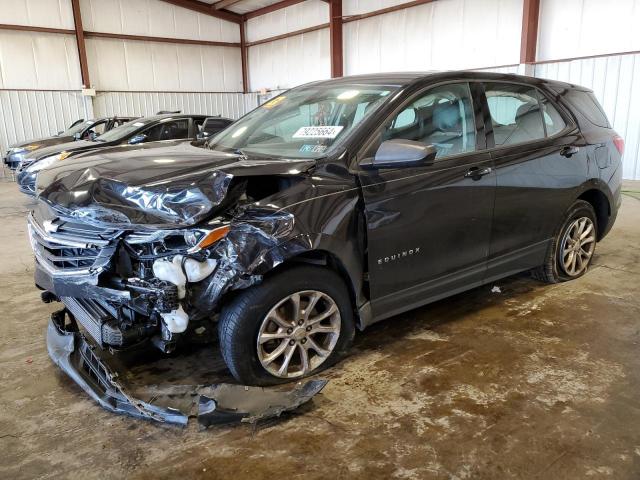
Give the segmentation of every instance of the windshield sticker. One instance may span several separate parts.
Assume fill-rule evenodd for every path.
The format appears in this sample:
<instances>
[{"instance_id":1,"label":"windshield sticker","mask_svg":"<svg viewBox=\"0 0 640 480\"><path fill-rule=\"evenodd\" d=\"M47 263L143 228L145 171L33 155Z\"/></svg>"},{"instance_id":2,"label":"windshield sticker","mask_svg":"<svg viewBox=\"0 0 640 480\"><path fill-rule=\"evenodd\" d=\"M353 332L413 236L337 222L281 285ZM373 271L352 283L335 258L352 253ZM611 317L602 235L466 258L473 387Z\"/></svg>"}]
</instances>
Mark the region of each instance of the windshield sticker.
<instances>
[{"instance_id":1,"label":"windshield sticker","mask_svg":"<svg viewBox=\"0 0 640 480\"><path fill-rule=\"evenodd\" d=\"M265 103L262 107L268 109L275 107L281 103L286 99L286 96L279 96Z\"/></svg>"},{"instance_id":2,"label":"windshield sticker","mask_svg":"<svg viewBox=\"0 0 640 480\"><path fill-rule=\"evenodd\" d=\"M292 138L327 138L332 139L336 137L344 127L342 126L309 126L307 127L302 127L296 131Z\"/></svg>"},{"instance_id":3,"label":"windshield sticker","mask_svg":"<svg viewBox=\"0 0 640 480\"><path fill-rule=\"evenodd\" d=\"M300 147L299 151L302 153L322 153L327 149L327 145L313 145L305 144Z\"/></svg>"}]
</instances>

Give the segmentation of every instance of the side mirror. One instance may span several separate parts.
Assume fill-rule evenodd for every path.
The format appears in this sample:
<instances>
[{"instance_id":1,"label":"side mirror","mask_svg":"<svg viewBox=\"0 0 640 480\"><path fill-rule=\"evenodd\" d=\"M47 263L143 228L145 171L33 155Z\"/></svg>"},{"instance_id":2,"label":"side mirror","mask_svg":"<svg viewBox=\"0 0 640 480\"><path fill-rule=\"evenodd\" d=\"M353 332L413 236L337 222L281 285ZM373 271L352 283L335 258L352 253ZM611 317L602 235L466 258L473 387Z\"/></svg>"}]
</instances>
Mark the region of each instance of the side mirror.
<instances>
[{"instance_id":1,"label":"side mirror","mask_svg":"<svg viewBox=\"0 0 640 480\"><path fill-rule=\"evenodd\" d=\"M433 164L437 155L437 151L434 145L430 145L420 142L402 139L386 140L381 144L376 153L374 158L361 163L361 167L370 169L389 168L412 167L427 166Z\"/></svg>"},{"instance_id":2,"label":"side mirror","mask_svg":"<svg viewBox=\"0 0 640 480\"><path fill-rule=\"evenodd\" d=\"M82 138L82 134L79 132L78 132L73 135L74 140L80 140Z\"/></svg>"},{"instance_id":3,"label":"side mirror","mask_svg":"<svg viewBox=\"0 0 640 480\"><path fill-rule=\"evenodd\" d=\"M132 145L141 143L146 140L147 136L148 135L143 134L139 134L137 135L136 135L130 139L129 139L128 143Z\"/></svg>"},{"instance_id":4,"label":"side mirror","mask_svg":"<svg viewBox=\"0 0 640 480\"><path fill-rule=\"evenodd\" d=\"M210 135L210 133L208 132L202 131L197 134L196 139L201 140L207 140Z\"/></svg>"}]
</instances>

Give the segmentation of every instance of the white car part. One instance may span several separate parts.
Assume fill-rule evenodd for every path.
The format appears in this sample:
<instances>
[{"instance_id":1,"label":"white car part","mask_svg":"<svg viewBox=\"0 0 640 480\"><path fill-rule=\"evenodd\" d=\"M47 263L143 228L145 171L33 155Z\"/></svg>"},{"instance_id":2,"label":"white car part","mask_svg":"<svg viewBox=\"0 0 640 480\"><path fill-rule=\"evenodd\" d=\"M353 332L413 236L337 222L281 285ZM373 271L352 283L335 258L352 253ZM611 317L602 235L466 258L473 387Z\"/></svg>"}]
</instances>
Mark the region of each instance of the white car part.
<instances>
[{"instance_id":1,"label":"white car part","mask_svg":"<svg viewBox=\"0 0 640 480\"><path fill-rule=\"evenodd\" d=\"M188 325L189 317L180 304L179 308L168 313L162 313L160 314L168 330L172 333L181 333L185 331Z\"/></svg>"},{"instance_id":2,"label":"white car part","mask_svg":"<svg viewBox=\"0 0 640 480\"><path fill-rule=\"evenodd\" d=\"M184 270L182 265L184 256L180 255L176 255L171 261L167 259L158 259L153 264L153 273L158 279L170 282L178 287L178 294L180 299L184 298L186 294L186 282L194 283L202 281L212 273L217 264L216 259L207 259L204 263L188 257L184 262Z\"/></svg>"}]
</instances>

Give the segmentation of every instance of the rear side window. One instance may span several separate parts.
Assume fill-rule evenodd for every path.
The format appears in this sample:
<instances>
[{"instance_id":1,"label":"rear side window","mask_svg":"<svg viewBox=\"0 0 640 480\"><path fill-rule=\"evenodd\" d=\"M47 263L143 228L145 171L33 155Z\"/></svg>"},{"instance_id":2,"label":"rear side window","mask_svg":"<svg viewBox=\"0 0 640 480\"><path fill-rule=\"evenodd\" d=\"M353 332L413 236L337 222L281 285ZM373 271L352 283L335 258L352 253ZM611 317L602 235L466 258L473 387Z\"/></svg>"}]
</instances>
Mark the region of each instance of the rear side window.
<instances>
[{"instance_id":1,"label":"rear side window","mask_svg":"<svg viewBox=\"0 0 640 480\"><path fill-rule=\"evenodd\" d=\"M537 93L535 89L525 85L486 83L485 90L492 121L495 145L497 146L518 144L545 138L545 128L543 124L543 117Z\"/></svg>"},{"instance_id":2,"label":"rear side window","mask_svg":"<svg viewBox=\"0 0 640 480\"><path fill-rule=\"evenodd\" d=\"M592 92L587 91L573 90L574 89L568 91L565 98L586 117L589 121L595 125L606 128L611 128L610 124L602 108Z\"/></svg>"}]
</instances>

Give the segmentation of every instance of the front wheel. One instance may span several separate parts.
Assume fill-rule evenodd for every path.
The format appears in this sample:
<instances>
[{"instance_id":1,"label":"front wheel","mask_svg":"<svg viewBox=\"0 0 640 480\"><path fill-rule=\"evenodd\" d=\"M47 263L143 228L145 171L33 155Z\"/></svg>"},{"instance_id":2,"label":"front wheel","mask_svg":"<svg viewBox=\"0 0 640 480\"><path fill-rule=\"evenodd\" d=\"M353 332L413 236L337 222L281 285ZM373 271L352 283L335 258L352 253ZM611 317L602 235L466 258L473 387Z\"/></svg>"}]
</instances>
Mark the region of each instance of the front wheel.
<instances>
[{"instance_id":1,"label":"front wheel","mask_svg":"<svg viewBox=\"0 0 640 480\"><path fill-rule=\"evenodd\" d=\"M546 259L544 264L533 271L534 277L547 283L556 283L571 280L584 275L589 267L595 250L597 239L597 221L594 209L590 203L582 200L577 200L568 211L561 226L548 250Z\"/></svg>"},{"instance_id":2,"label":"front wheel","mask_svg":"<svg viewBox=\"0 0 640 480\"><path fill-rule=\"evenodd\" d=\"M336 362L346 351L352 342L355 332L352 306L347 289L340 276L328 269L312 266L298 266L274 275L263 282L242 292L222 309L219 326L219 338L222 355L230 371L237 380L248 385L270 385L298 379L320 371Z\"/></svg>"}]
</instances>

